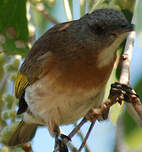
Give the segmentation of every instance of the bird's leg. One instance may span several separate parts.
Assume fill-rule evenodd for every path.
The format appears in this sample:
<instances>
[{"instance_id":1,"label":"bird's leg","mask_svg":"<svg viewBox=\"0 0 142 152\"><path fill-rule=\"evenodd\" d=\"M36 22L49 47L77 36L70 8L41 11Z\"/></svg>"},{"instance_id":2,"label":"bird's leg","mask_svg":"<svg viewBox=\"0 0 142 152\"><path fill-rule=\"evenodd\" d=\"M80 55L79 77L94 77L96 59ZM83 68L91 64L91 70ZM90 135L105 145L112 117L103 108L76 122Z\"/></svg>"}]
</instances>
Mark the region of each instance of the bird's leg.
<instances>
[{"instance_id":1,"label":"bird's leg","mask_svg":"<svg viewBox=\"0 0 142 152\"><path fill-rule=\"evenodd\" d=\"M70 140L69 137L63 134L58 133L60 132L55 132L55 145L54 152L68 152L68 149L66 143Z\"/></svg>"},{"instance_id":2,"label":"bird's leg","mask_svg":"<svg viewBox=\"0 0 142 152\"><path fill-rule=\"evenodd\" d=\"M108 117L110 107L117 102L121 104L123 100L127 102L132 103L134 98L137 98L138 96L132 88L128 85L122 84L118 82L115 82L115 83L111 85L110 96L109 94L108 100L101 105L100 108L93 108L87 113L86 118L86 119L91 121L92 122L96 120L106 120Z\"/></svg>"},{"instance_id":3,"label":"bird's leg","mask_svg":"<svg viewBox=\"0 0 142 152\"><path fill-rule=\"evenodd\" d=\"M107 102L104 102L100 107L96 108L94 107L91 109L89 111L86 115L85 118L91 122L93 122L97 120L102 121L108 119L109 111L110 107L107 106Z\"/></svg>"},{"instance_id":4,"label":"bird's leg","mask_svg":"<svg viewBox=\"0 0 142 152\"><path fill-rule=\"evenodd\" d=\"M88 121L93 122L97 120L106 120L108 118L109 110L107 109L104 111L103 112L101 107L99 108L94 108L90 109L86 116L85 116L87 120L90 120Z\"/></svg>"},{"instance_id":5,"label":"bird's leg","mask_svg":"<svg viewBox=\"0 0 142 152\"><path fill-rule=\"evenodd\" d=\"M122 84L117 82L115 82L115 83L111 85L111 87L110 94L107 101L102 104L99 108L93 108L87 113L86 118L88 120L92 122L94 122L96 120L106 120L108 117L110 107L117 102L120 104L121 104L123 100L127 102L131 102L132 98L132 96L136 96L137 98L137 96L133 90L129 85Z\"/></svg>"},{"instance_id":6,"label":"bird's leg","mask_svg":"<svg viewBox=\"0 0 142 152\"><path fill-rule=\"evenodd\" d=\"M85 116L78 125L72 130L68 136L70 139L79 131L77 130L81 130L80 129L83 125L86 121L87 123L87 120Z\"/></svg>"}]
</instances>

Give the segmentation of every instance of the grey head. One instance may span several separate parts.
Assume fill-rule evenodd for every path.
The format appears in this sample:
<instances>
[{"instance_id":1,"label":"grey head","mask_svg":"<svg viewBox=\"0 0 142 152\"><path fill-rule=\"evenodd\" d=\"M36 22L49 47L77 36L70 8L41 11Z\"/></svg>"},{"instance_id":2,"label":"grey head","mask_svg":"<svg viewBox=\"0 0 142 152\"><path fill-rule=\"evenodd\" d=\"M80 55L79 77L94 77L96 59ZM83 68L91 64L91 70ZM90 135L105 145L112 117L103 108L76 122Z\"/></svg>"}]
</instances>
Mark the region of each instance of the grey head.
<instances>
[{"instance_id":1,"label":"grey head","mask_svg":"<svg viewBox=\"0 0 142 152\"><path fill-rule=\"evenodd\" d=\"M133 25L128 23L127 19L124 16L121 12L116 10L110 9L99 9L97 10L96 10L90 14L84 16L84 18L88 17L88 24L93 31L97 34L105 33L114 34L119 34L131 31L133 30Z\"/></svg>"},{"instance_id":2,"label":"grey head","mask_svg":"<svg viewBox=\"0 0 142 152\"><path fill-rule=\"evenodd\" d=\"M101 48L110 46L112 43L119 39L118 43L122 43L121 42L125 37L127 33L133 30L133 24L129 24L127 20L121 12L116 10L110 9L98 9L96 10L90 14L87 14L80 19L80 21L85 22L87 27L86 31L88 30L90 34L93 38L95 42L94 47L98 47L95 49L101 49Z\"/></svg>"}]
</instances>

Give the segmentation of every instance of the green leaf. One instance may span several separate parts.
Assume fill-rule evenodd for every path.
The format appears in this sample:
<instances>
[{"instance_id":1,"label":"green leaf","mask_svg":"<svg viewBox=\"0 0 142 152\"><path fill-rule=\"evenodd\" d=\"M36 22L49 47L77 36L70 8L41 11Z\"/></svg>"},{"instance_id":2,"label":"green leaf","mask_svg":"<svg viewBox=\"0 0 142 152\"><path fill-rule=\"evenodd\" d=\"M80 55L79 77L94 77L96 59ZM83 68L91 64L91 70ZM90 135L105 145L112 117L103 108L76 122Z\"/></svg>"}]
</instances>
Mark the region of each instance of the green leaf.
<instances>
[{"instance_id":1,"label":"green leaf","mask_svg":"<svg viewBox=\"0 0 142 152\"><path fill-rule=\"evenodd\" d=\"M5 50L6 53L11 54L17 54L24 55L27 53L28 49L27 43L28 41L29 36L27 23L26 12L26 0L0 0L0 45L2 50Z\"/></svg>"}]
</instances>

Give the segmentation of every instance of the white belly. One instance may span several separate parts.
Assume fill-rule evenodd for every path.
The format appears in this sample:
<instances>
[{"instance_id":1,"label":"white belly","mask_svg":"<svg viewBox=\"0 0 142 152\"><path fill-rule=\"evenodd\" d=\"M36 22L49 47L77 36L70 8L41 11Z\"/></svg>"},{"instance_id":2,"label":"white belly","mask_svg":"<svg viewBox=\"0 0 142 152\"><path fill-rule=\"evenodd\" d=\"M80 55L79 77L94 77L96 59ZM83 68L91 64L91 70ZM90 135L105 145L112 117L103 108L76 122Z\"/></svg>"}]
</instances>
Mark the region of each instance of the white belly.
<instances>
[{"instance_id":1,"label":"white belly","mask_svg":"<svg viewBox=\"0 0 142 152\"><path fill-rule=\"evenodd\" d=\"M63 89L62 87L58 87L51 82L47 83L46 85L47 79L48 78L42 78L42 79L38 81L32 85L26 88L25 95L25 99L31 112L32 112L38 123L46 125L49 127L50 125L52 128L52 122L54 125L54 123L58 125L64 124L68 124L74 122L86 114L90 108L94 106L97 107L100 105L103 99L104 93L104 88L100 93L97 89L93 89L89 91L89 92L80 88L77 88L73 90L69 89Z\"/></svg>"}]
</instances>

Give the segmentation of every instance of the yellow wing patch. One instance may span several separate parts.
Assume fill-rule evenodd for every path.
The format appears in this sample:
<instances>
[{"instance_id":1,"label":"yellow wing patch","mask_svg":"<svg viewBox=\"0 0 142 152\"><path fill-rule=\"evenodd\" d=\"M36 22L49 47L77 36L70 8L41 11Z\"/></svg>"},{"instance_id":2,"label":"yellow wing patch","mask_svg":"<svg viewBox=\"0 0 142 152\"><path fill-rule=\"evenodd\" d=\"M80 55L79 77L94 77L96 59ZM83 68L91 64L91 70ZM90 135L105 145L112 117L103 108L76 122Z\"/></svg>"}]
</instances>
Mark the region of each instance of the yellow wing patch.
<instances>
[{"instance_id":1,"label":"yellow wing patch","mask_svg":"<svg viewBox=\"0 0 142 152\"><path fill-rule=\"evenodd\" d=\"M29 84L29 82L26 76L25 76L19 72L18 73L17 78L15 82L15 85L14 89L15 95L17 98L20 98L24 90Z\"/></svg>"}]
</instances>

